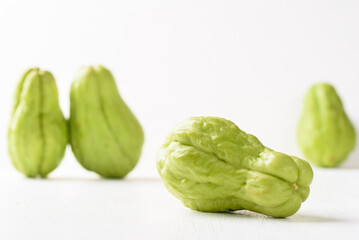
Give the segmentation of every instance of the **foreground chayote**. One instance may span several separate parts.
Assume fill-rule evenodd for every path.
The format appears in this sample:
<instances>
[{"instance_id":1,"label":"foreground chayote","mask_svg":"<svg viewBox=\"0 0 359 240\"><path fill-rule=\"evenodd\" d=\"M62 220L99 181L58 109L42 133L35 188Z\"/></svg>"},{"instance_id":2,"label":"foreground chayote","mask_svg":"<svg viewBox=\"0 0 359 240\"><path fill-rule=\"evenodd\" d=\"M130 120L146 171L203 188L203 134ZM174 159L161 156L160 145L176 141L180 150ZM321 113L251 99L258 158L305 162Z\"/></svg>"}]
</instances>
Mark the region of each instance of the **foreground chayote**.
<instances>
[{"instance_id":1,"label":"foreground chayote","mask_svg":"<svg viewBox=\"0 0 359 240\"><path fill-rule=\"evenodd\" d=\"M58 166L63 157L68 140L67 135L67 125L58 103L58 93L56 83L52 74L47 71L42 71L36 67L28 70L22 76L15 92L14 105L8 133L8 146L9 152L13 165L21 172L29 177L34 177L38 176L45 177Z\"/></svg>"},{"instance_id":2,"label":"foreground chayote","mask_svg":"<svg viewBox=\"0 0 359 240\"><path fill-rule=\"evenodd\" d=\"M182 201L185 206L195 210L213 212L229 211L245 209L276 217L286 217L295 213L300 207L302 202L306 200L309 194L309 186L313 177L312 167L307 162L298 158L274 151L266 147L254 136L241 131L232 121L215 117L192 117L176 126L168 135L165 142L160 148L157 155L157 169L166 187L171 193Z\"/></svg>"},{"instance_id":3,"label":"foreground chayote","mask_svg":"<svg viewBox=\"0 0 359 240\"><path fill-rule=\"evenodd\" d=\"M322 83L311 86L305 97L303 111L298 128L298 143L305 157L312 163L318 166L325 167L335 167L342 163L347 157L351 151L355 149L356 135L355 130L344 110L342 102L332 85L326 83Z\"/></svg>"},{"instance_id":4,"label":"foreground chayote","mask_svg":"<svg viewBox=\"0 0 359 240\"><path fill-rule=\"evenodd\" d=\"M120 96L114 79L110 71L102 66L90 66L83 67L78 70L71 88L70 97L70 118L69 122L70 130L70 140L73 152L81 165L87 169L95 172L104 177L113 178L119 178L123 177L135 167L140 157L144 138L144 134L141 126L134 115Z\"/></svg>"}]
</instances>

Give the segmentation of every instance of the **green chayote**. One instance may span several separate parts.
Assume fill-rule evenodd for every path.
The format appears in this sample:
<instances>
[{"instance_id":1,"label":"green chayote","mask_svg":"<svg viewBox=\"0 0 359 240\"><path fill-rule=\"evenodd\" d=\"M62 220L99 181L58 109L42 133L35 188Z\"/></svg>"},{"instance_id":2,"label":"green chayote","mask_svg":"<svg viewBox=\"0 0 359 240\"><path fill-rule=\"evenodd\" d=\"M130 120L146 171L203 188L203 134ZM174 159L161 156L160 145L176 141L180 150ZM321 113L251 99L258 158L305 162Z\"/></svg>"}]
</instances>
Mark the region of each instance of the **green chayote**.
<instances>
[{"instance_id":1,"label":"green chayote","mask_svg":"<svg viewBox=\"0 0 359 240\"><path fill-rule=\"evenodd\" d=\"M344 110L342 102L332 85L326 83L322 83L311 86L305 97L303 111L298 128L298 143L305 157L312 163L318 166L325 167L335 167L342 163L347 157L351 151L355 149L356 135L355 130Z\"/></svg>"},{"instance_id":2,"label":"green chayote","mask_svg":"<svg viewBox=\"0 0 359 240\"><path fill-rule=\"evenodd\" d=\"M119 178L123 177L135 167L141 155L142 148L144 141L144 134L141 125L123 100L120 96L114 79L110 71L102 66L90 66L83 67L78 70L71 88L70 97L70 140L73 152L81 165L87 169L95 172L104 177L113 178Z\"/></svg>"},{"instance_id":3,"label":"green chayote","mask_svg":"<svg viewBox=\"0 0 359 240\"><path fill-rule=\"evenodd\" d=\"M165 142L160 148L157 154L157 169L166 187L173 195L181 200L185 206L195 210L213 212L229 211L245 209L276 217L286 217L295 213L300 207L302 202L306 200L309 194L309 186L313 177L312 167L307 162L298 158L274 151L266 147L254 136L241 131L232 121L215 117L192 117L176 126L167 136Z\"/></svg>"},{"instance_id":4,"label":"green chayote","mask_svg":"<svg viewBox=\"0 0 359 240\"><path fill-rule=\"evenodd\" d=\"M21 172L29 177L34 177L38 176L45 177L58 166L63 157L68 140L67 135L67 124L59 106L57 86L53 75L47 71L42 71L36 67L28 70L22 76L15 92L14 105L8 133L8 146L9 152L13 165Z\"/></svg>"}]
</instances>

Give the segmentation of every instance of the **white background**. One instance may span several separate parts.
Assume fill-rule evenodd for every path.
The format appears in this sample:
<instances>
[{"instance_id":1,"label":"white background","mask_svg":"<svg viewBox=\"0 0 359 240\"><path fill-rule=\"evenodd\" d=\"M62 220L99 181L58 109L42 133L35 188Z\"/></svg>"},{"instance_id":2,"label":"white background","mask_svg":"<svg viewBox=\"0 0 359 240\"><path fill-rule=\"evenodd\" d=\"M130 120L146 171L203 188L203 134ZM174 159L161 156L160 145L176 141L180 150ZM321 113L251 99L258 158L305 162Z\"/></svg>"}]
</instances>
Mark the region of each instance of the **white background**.
<instances>
[{"instance_id":1,"label":"white background","mask_svg":"<svg viewBox=\"0 0 359 240\"><path fill-rule=\"evenodd\" d=\"M61 106L65 115L69 115L69 91L74 73L80 65L101 64L111 69L116 78L120 92L145 128L146 140L142 158L135 171L142 171L156 175L154 154L167 132L178 122L190 116L208 115L224 117L233 121L242 129L257 136L266 146L290 154L300 155L296 140L296 129L304 94L309 86L317 82L328 81L334 84L343 100L348 114L359 130L359 1L353 1L160 1L156 0L108 1L0 1L0 97L1 116L0 123L0 170L13 171L7 156L6 133L14 90L20 74L28 67L37 66L51 71L57 80ZM65 168L81 170L69 151L58 171ZM345 166L359 166L359 153L355 151Z\"/></svg>"},{"instance_id":2,"label":"white background","mask_svg":"<svg viewBox=\"0 0 359 240\"><path fill-rule=\"evenodd\" d=\"M103 64L113 72L121 94L143 125L147 137L140 163L129 176L157 176L155 165L155 154L165 135L174 125L190 116L210 115L223 117L232 120L242 129L257 136L266 146L290 154L301 156L296 140L296 130L304 94L310 85L322 81L328 81L334 85L342 98L347 112L357 129L359 128L359 1L330 0L290 1L269 0L255 1L196 1L192 0L172 1L165 0L97 1L51 1L47 0L15 1L0 0L0 173L20 177L11 165L7 153L6 138L13 93L20 74L28 67L38 66L53 73L57 81L61 106L67 118L69 113L69 91L74 73L80 65ZM82 169L69 149L60 167L51 175L61 177L69 174L74 177L85 174L95 176ZM357 149L341 169L359 168L359 149Z\"/></svg>"}]
</instances>

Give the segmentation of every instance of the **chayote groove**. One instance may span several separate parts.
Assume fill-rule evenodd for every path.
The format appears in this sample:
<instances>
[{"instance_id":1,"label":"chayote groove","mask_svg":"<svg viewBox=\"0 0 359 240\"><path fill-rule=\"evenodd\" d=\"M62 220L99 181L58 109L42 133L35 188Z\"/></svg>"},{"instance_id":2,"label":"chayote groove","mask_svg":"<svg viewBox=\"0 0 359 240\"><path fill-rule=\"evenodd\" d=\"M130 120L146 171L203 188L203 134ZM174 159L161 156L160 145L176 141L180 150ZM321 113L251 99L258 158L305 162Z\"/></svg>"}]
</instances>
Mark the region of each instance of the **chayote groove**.
<instances>
[{"instance_id":1,"label":"chayote groove","mask_svg":"<svg viewBox=\"0 0 359 240\"><path fill-rule=\"evenodd\" d=\"M80 68L77 72L71 88L70 97L70 140L73 152L81 165L87 169L95 172L104 177L111 178L122 178L132 170L136 165L141 155L142 148L144 141L144 134L141 125L126 104L121 98L117 89L116 83L110 71L102 66L88 66Z\"/></svg>"},{"instance_id":2,"label":"chayote groove","mask_svg":"<svg viewBox=\"0 0 359 240\"><path fill-rule=\"evenodd\" d=\"M159 149L157 155L157 169L166 187L173 195L181 200L185 206L195 210L213 212L229 211L245 209L276 217L286 217L295 213L300 207L302 202L306 200L309 194L309 186L313 177L312 167L307 162L298 158L274 151L266 147L254 136L241 131L232 121L215 117L192 117L176 126L167 136L165 142Z\"/></svg>"},{"instance_id":3,"label":"chayote groove","mask_svg":"<svg viewBox=\"0 0 359 240\"><path fill-rule=\"evenodd\" d=\"M312 86L307 93L304 100L303 112L298 127L298 143L305 157L312 163L318 166L325 167L335 167L344 162L350 152L354 150L356 141L356 133L353 125L346 114L341 100L333 86L327 83L320 83Z\"/></svg>"},{"instance_id":4,"label":"chayote groove","mask_svg":"<svg viewBox=\"0 0 359 240\"><path fill-rule=\"evenodd\" d=\"M10 157L15 168L30 178L38 176L45 177L58 166L62 159L65 151L68 140L67 135L67 124L58 103L58 93L56 83L52 74L47 71L42 71L37 68L31 68L26 71L21 78L17 86L14 99L14 104L8 134L8 146Z\"/></svg>"}]
</instances>

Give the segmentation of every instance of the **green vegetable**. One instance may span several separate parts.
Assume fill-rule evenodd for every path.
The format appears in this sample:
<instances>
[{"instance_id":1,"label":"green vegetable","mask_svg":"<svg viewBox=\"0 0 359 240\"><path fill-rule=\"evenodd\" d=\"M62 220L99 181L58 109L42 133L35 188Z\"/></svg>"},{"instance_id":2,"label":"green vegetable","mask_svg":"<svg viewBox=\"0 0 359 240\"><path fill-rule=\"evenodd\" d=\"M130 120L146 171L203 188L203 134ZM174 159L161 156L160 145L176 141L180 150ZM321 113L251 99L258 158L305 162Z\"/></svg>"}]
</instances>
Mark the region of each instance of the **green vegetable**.
<instances>
[{"instance_id":1,"label":"green vegetable","mask_svg":"<svg viewBox=\"0 0 359 240\"><path fill-rule=\"evenodd\" d=\"M160 148L157 155L157 169L166 187L173 195L181 200L185 206L195 210L213 212L229 211L245 209L276 217L286 217L295 213L300 207L302 202L306 200L309 194L309 186L313 177L312 167L307 162L298 158L274 151L266 147L254 136L241 131L234 123L225 119L214 117L193 117L179 124L168 135L165 142Z\"/></svg>"},{"instance_id":2,"label":"green vegetable","mask_svg":"<svg viewBox=\"0 0 359 240\"><path fill-rule=\"evenodd\" d=\"M114 79L109 70L102 66L89 66L80 68L71 87L70 100L70 140L73 152L80 164L87 169L95 172L104 177L113 178L119 178L123 177L131 171L136 165L140 157L144 139L144 134L141 126L135 117L120 96Z\"/></svg>"},{"instance_id":3,"label":"green vegetable","mask_svg":"<svg viewBox=\"0 0 359 240\"><path fill-rule=\"evenodd\" d=\"M326 83L320 83L312 86L307 93L304 102L304 106L302 116L299 123L298 130L298 143L305 157L312 163L321 167L335 167L342 163L355 148L356 136L355 130L344 110L342 102L335 90L334 87Z\"/></svg>"},{"instance_id":4,"label":"green vegetable","mask_svg":"<svg viewBox=\"0 0 359 240\"><path fill-rule=\"evenodd\" d=\"M52 74L47 71L42 71L36 68L26 70L19 82L15 93L14 104L8 134L8 146L10 157L15 168L30 178L38 176L45 177L59 165L64 155L65 149L68 141L67 136L67 125L58 103L58 95L56 83Z\"/></svg>"}]
</instances>

